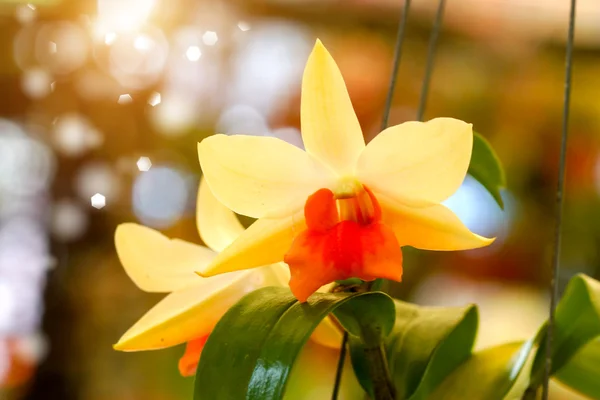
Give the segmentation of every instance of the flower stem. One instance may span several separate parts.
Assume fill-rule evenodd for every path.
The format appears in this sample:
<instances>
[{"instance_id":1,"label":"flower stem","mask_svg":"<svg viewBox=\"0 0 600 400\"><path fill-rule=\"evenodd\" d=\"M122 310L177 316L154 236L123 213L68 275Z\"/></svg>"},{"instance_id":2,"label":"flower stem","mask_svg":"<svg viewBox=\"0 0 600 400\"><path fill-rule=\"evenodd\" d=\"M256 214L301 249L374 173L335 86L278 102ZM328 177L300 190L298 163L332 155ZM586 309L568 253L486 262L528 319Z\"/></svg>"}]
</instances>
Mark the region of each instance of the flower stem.
<instances>
[{"instance_id":1,"label":"flower stem","mask_svg":"<svg viewBox=\"0 0 600 400\"><path fill-rule=\"evenodd\" d=\"M380 346L373 348L365 348L364 353L369 373L373 387L374 400L395 400L395 390L391 380L384 347L382 343Z\"/></svg>"},{"instance_id":2,"label":"flower stem","mask_svg":"<svg viewBox=\"0 0 600 400\"><path fill-rule=\"evenodd\" d=\"M572 65L574 42L576 7L576 0L570 0L570 6L568 30L566 49L566 65L564 85L563 113L559 165L556 190L553 247L550 287L550 299L548 325L548 329L546 337L546 358L544 366L544 377L542 385L542 394L541 399L546 400L549 398L549 382L552 370L553 343L555 326L555 312L558 299L558 295L560 264L560 257L562 234L564 182L565 178L568 134L572 76Z\"/></svg>"},{"instance_id":3,"label":"flower stem","mask_svg":"<svg viewBox=\"0 0 600 400\"><path fill-rule=\"evenodd\" d=\"M332 395L332 400L337 400L340 388L342 375L344 366L347 346L348 340L348 332L344 331L340 352L337 368L334 387Z\"/></svg>"},{"instance_id":4,"label":"flower stem","mask_svg":"<svg viewBox=\"0 0 600 400\"><path fill-rule=\"evenodd\" d=\"M522 397L521 400L535 400L537 396L538 390L537 388L529 387L528 387L525 392L524 392Z\"/></svg>"}]
</instances>

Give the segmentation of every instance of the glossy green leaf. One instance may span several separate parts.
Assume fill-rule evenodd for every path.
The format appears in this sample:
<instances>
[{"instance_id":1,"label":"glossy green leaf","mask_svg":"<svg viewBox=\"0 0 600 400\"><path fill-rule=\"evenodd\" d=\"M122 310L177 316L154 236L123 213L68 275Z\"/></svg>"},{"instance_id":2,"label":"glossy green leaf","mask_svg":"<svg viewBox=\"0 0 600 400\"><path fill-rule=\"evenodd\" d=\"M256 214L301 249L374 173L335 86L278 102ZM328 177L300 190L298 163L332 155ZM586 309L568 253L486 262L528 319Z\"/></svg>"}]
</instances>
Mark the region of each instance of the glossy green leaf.
<instances>
[{"instance_id":1,"label":"glossy green leaf","mask_svg":"<svg viewBox=\"0 0 600 400\"><path fill-rule=\"evenodd\" d=\"M475 353L453 371L428 398L432 400L456 400L473 399L502 400L508 395L520 376L526 376L520 374L528 360L533 348L533 340L523 343L510 343L497 346ZM521 392L525 389L526 384L520 388Z\"/></svg>"},{"instance_id":2,"label":"glossy green leaf","mask_svg":"<svg viewBox=\"0 0 600 400\"><path fill-rule=\"evenodd\" d=\"M504 208L503 201L501 195L500 190L506 186L505 175L500 161L489 142L482 136L475 132L473 139L473 147L471 161L469 166L468 173L481 183L493 197L500 207Z\"/></svg>"},{"instance_id":3,"label":"glossy green leaf","mask_svg":"<svg viewBox=\"0 0 600 400\"><path fill-rule=\"evenodd\" d=\"M332 312L351 335L364 337L368 343L379 343L390 333L395 321L394 303L388 296L380 292L360 293L316 293L305 303L299 303L287 288L268 287L253 292L244 297L226 313L215 327L204 348L197 371L194 398L198 400L229 399L280 399L283 395L289 374L300 351L320 321Z\"/></svg>"},{"instance_id":4,"label":"glossy green leaf","mask_svg":"<svg viewBox=\"0 0 600 400\"><path fill-rule=\"evenodd\" d=\"M441 383L448 374L469 357L476 336L478 319L475 306L446 308L421 307L407 303L396 301L396 322L392 332L386 341L387 354L389 367L396 390L396 399L424 399ZM366 392L372 395L373 391L365 366L363 345L358 340L350 340L350 352L356 376Z\"/></svg>"},{"instance_id":5,"label":"glossy green leaf","mask_svg":"<svg viewBox=\"0 0 600 400\"><path fill-rule=\"evenodd\" d=\"M551 375L567 364L580 349L600 335L600 282L580 273L572 278L568 285L562 298L557 306L555 314L555 325L552 346L552 354ZM544 374L544 364L546 353L546 338L547 326L543 326L538 334L540 345L535 358L531 372L531 387L537 387L541 384Z\"/></svg>"},{"instance_id":6,"label":"glossy green leaf","mask_svg":"<svg viewBox=\"0 0 600 400\"><path fill-rule=\"evenodd\" d=\"M555 377L563 384L585 395L595 399L600 399L600 339L597 338L586 345L564 366L556 373Z\"/></svg>"}]
</instances>

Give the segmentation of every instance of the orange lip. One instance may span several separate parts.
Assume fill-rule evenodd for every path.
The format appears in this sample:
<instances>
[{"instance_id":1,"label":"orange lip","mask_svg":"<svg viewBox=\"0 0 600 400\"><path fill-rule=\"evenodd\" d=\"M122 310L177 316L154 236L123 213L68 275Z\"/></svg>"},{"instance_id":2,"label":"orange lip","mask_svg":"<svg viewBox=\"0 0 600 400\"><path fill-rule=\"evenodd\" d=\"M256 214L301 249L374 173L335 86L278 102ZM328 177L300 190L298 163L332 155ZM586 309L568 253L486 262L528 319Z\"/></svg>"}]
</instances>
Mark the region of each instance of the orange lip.
<instances>
[{"instance_id":1,"label":"orange lip","mask_svg":"<svg viewBox=\"0 0 600 400\"><path fill-rule=\"evenodd\" d=\"M356 277L367 281L379 278L384 278L400 281L402 276L402 255L400 247L392 230L380 222L382 214L374 195L365 187L365 191L350 199L337 200L329 189L320 189L307 199L304 212L308 229L300 233L294 240L284 260L289 265L291 275L290 288L299 301L303 302L320 287L331 282Z\"/></svg>"}]
</instances>

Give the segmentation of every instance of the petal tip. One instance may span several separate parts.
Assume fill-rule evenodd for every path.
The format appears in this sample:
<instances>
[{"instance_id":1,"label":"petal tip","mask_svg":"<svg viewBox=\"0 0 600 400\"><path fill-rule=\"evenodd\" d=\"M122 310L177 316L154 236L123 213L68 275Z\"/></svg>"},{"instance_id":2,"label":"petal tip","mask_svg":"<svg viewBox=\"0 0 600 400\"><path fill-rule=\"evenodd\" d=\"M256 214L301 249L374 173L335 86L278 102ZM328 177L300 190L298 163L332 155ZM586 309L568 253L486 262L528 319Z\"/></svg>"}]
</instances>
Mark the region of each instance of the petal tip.
<instances>
[{"instance_id":1,"label":"petal tip","mask_svg":"<svg viewBox=\"0 0 600 400\"><path fill-rule=\"evenodd\" d=\"M496 237L490 238L475 234L473 234L476 239L478 240L477 247L473 247L473 249L481 248L486 247L494 243L497 238Z\"/></svg>"},{"instance_id":2,"label":"petal tip","mask_svg":"<svg viewBox=\"0 0 600 400\"><path fill-rule=\"evenodd\" d=\"M205 278L212 276L208 273L204 271L195 271L194 273L200 277Z\"/></svg>"},{"instance_id":3,"label":"petal tip","mask_svg":"<svg viewBox=\"0 0 600 400\"><path fill-rule=\"evenodd\" d=\"M318 56L320 57L329 55L329 53L327 49L324 45L321 40L317 38L315 42L315 44L312 51L312 55L314 56Z\"/></svg>"},{"instance_id":4,"label":"petal tip","mask_svg":"<svg viewBox=\"0 0 600 400\"><path fill-rule=\"evenodd\" d=\"M127 350L127 346L120 340L112 346L114 350L121 351L125 351Z\"/></svg>"},{"instance_id":5,"label":"petal tip","mask_svg":"<svg viewBox=\"0 0 600 400\"><path fill-rule=\"evenodd\" d=\"M490 238L486 238L482 236L481 238L486 242L486 245L490 245L495 242L496 238L497 239L496 237Z\"/></svg>"}]
</instances>

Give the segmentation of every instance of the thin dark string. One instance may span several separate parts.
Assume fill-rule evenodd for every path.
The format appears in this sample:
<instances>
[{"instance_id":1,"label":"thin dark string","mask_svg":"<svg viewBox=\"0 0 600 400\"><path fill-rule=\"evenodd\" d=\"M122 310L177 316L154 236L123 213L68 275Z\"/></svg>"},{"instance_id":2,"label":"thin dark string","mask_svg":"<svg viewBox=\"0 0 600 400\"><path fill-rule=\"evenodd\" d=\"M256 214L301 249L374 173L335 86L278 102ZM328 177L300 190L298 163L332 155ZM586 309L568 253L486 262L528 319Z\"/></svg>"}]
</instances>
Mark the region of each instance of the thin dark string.
<instances>
[{"instance_id":1,"label":"thin dark string","mask_svg":"<svg viewBox=\"0 0 600 400\"><path fill-rule=\"evenodd\" d=\"M422 122L424 114L429 91L430 83L433 70L435 56L439 35L442 25L446 0L440 0L438 6L434 23L430 37L426 63L424 79L422 84L419 103L417 111L417 120Z\"/></svg>"},{"instance_id":2,"label":"thin dark string","mask_svg":"<svg viewBox=\"0 0 600 400\"><path fill-rule=\"evenodd\" d=\"M385 106L381 124L381 131L387 128L391 107L393 100L401 58L405 33L411 0L405 0L397 33L394 58Z\"/></svg>"},{"instance_id":3,"label":"thin dark string","mask_svg":"<svg viewBox=\"0 0 600 400\"><path fill-rule=\"evenodd\" d=\"M563 200L568 132L572 74L572 56L574 44L575 13L576 5L576 0L571 0L570 7L568 34L566 46L566 51L563 113L559 169L557 180L555 212L555 227L553 244L554 248L552 261L551 284L551 295L548 326L546 338L546 355L543 386L542 393L542 399L547 400L549 393L549 382L552 360L552 348L555 324L555 310L558 299L558 278L560 267L561 231L563 216Z\"/></svg>"},{"instance_id":4,"label":"thin dark string","mask_svg":"<svg viewBox=\"0 0 600 400\"><path fill-rule=\"evenodd\" d=\"M396 38L393 64L391 74L386 101L385 103L381 126L381 130L387 128L394 93L396 85L398 72L400 64L406 27L408 18L411 0L404 0L404 4L401 15ZM332 396L332 400L337 400L340 387L341 380L346 353L346 349L348 341L348 333L344 332L340 353L333 392ZM374 282L369 282L367 286L367 290L372 290Z\"/></svg>"},{"instance_id":5,"label":"thin dark string","mask_svg":"<svg viewBox=\"0 0 600 400\"><path fill-rule=\"evenodd\" d=\"M337 367L335 381L334 389L332 395L332 400L337 400L341 384L341 380L344 366L348 339L348 332L344 331L342 343L342 346L340 350L340 354Z\"/></svg>"}]
</instances>

